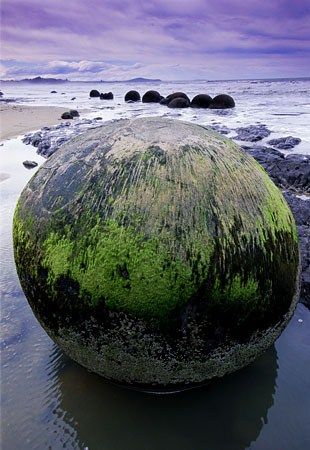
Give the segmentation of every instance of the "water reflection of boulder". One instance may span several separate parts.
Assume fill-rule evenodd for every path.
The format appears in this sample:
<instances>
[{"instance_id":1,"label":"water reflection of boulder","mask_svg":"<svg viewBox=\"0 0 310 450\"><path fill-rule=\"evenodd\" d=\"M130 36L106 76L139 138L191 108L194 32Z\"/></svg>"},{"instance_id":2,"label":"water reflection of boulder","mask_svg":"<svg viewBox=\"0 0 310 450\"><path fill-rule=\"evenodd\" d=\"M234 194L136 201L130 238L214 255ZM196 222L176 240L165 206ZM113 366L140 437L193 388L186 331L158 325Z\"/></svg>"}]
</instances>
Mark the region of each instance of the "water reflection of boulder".
<instances>
[{"instance_id":1,"label":"water reflection of boulder","mask_svg":"<svg viewBox=\"0 0 310 450\"><path fill-rule=\"evenodd\" d=\"M90 373L67 358L58 373L61 396L60 406L67 421L75 424L77 437L76 445L94 450L103 448L119 450L149 450L168 449L189 450L194 449L241 450L257 439L263 425L267 420L268 409L273 405L273 395L275 391L275 382L277 375L277 354L273 345L264 355L251 365L240 371L225 377L203 388L172 395L161 396L151 395L119 388L104 382L99 376Z\"/></svg>"}]
</instances>

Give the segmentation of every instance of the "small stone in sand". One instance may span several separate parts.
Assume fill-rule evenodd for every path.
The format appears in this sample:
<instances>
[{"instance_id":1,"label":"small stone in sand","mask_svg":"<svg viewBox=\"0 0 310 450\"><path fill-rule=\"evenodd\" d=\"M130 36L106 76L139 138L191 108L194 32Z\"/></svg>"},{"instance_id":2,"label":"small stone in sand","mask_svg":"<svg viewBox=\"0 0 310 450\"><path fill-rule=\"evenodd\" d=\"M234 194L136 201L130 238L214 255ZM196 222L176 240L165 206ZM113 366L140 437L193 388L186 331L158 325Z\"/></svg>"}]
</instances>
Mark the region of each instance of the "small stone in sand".
<instances>
[{"instance_id":1,"label":"small stone in sand","mask_svg":"<svg viewBox=\"0 0 310 450\"><path fill-rule=\"evenodd\" d=\"M23 162L23 164L27 169L31 169L39 165L38 164L38 163L34 161L27 160Z\"/></svg>"}]
</instances>

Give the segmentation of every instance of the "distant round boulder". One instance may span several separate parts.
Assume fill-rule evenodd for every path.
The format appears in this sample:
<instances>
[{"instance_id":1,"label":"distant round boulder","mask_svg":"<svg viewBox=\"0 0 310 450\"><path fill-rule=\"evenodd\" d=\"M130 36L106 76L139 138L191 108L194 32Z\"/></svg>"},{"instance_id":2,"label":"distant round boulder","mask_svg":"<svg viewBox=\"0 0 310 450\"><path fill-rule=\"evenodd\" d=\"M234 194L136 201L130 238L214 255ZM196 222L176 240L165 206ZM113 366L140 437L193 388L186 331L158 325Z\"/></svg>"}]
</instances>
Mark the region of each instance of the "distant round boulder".
<instances>
[{"instance_id":1,"label":"distant round boulder","mask_svg":"<svg viewBox=\"0 0 310 450\"><path fill-rule=\"evenodd\" d=\"M187 100L190 104L190 100L189 98L185 93L181 92L177 92L170 94L166 97L167 103L168 104L173 100L177 98L183 98Z\"/></svg>"},{"instance_id":2,"label":"distant round boulder","mask_svg":"<svg viewBox=\"0 0 310 450\"><path fill-rule=\"evenodd\" d=\"M22 287L36 316L50 337L74 360L111 381L135 388L164 391L186 389L246 366L273 344L292 316L299 295L299 248L297 231L293 216L281 193L258 163L230 140L213 131L192 123L155 117L107 122L74 138L61 146L38 171L22 192L14 214L13 232L15 261Z\"/></svg>"},{"instance_id":3,"label":"distant round boulder","mask_svg":"<svg viewBox=\"0 0 310 450\"><path fill-rule=\"evenodd\" d=\"M209 108L210 105L212 101L212 97L206 94L197 94L192 100L190 106L194 108Z\"/></svg>"},{"instance_id":4,"label":"distant round boulder","mask_svg":"<svg viewBox=\"0 0 310 450\"><path fill-rule=\"evenodd\" d=\"M143 95L142 100L143 103L159 103L161 100L161 96L158 91L151 90L149 91L148 91Z\"/></svg>"},{"instance_id":5,"label":"distant round boulder","mask_svg":"<svg viewBox=\"0 0 310 450\"><path fill-rule=\"evenodd\" d=\"M90 97L100 97L100 92L97 90L91 90L89 94Z\"/></svg>"},{"instance_id":6,"label":"distant round boulder","mask_svg":"<svg viewBox=\"0 0 310 450\"><path fill-rule=\"evenodd\" d=\"M73 119L73 115L69 112L64 112L61 116L61 118L66 120Z\"/></svg>"},{"instance_id":7,"label":"distant round boulder","mask_svg":"<svg viewBox=\"0 0 310 450\"><path fill-rule=\"evenodd\" d=\"M79 112L76 110L70 110L69 113L72 117L79 117Z\"/></svg>"},{"instance_id":8,"label":"distant round boulder","mask_svg":"<svg viewBox=\"0 0 310 450\"><path fill-rule=\"evenodd\" d=\"M190 102L186 98L180 97L176 97L178 98L175 98L168 103L168 108L186 108L190 106Z\"/></svg>"},{"instance_id":9,"label":"distant round boulder","mask_svg":"<svg viewBox=\"0 0 310 450\"><path fill-rule=\"evenodd\" d=\"M235 107L235 102L233 98L229 95L225 94L220 94L213 98L211 103L209 107L213 109L222 109L231 108Z\"/></svg>"},{"instance_id":10,"label":"distant round boulder","mask_svg":"<svg viewBox=\"0 0 310 450\"><path fill-rule=\"evenodd\" d=\"M100 99L103 100L112 100L114 97L112 92L107 92L109 93L101 93L100 95Z\"/></svg>"},{"instance_id":11,"label":"distant round boulder","mask_svg":"<svg viewBox=\"0 0 310 450\"><path fill-rule=\"evenodd\" d=\"M139 92L135 90L130 90L132 91L128 91L125 96L125 100L126 102L129 101L136 102L141 100L141 98Z\"/></svg>"}]
</instances>

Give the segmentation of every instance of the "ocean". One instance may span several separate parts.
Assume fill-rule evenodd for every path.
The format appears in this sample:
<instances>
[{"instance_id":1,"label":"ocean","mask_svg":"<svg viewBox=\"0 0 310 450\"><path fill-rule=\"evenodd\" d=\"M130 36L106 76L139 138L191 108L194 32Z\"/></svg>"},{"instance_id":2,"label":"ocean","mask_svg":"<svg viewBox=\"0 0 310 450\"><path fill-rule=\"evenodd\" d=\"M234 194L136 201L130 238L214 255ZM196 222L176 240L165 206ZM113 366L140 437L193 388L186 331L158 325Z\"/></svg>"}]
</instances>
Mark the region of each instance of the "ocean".
<instances>
[{"instance_id":1,"label":"ocean","mask_svg":"<svg viewBox=\"0 0 310 450\"><path fill-rule=\"evenodd\" d=\"M266 140L290 135L301 139L301 143L294 149L294 153L310 153L310 79L296 80L292 79L283 81L261 80L204 82L200 81L180 82L136 83L85 83L43 84L39 85L19 83L4 83L1 88L6 97L16 98L20 104L65 106L71 109L84 110L89 111L83 116L90 118L101 116L104 121L114 119L143 116L165 116L197 123L204 125L223 125L232 130L228 137L233 136L235 128L258 124L265 124L271 131L270 137L263 139L260 144L265 145ZM235 99L236 108L229 110L192 109L172 110L162 105L137 103L129 104L124 102L124 97L127 91L132 89L138 90L142 94L150 89L157 90L164 96L177 91L183 91L191 98L200 93L206 93L212 96L224 93L231 95ZM89 98L90 89L97 89L101 92L113 92L114 100L101 100L97 98ZM53 90L58 92L52 95Z\"/></svg>"}]
</instances>

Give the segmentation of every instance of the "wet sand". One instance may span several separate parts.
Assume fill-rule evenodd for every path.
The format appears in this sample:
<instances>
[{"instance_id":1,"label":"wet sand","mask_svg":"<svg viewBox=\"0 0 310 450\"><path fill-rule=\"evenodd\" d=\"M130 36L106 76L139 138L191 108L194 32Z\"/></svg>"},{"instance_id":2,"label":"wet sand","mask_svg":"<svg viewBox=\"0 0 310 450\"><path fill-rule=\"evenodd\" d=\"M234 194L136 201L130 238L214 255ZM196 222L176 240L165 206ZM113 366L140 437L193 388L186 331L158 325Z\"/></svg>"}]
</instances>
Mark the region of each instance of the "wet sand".
<instances>
[{"instance_id":1,"label":"wet sand","mask_svg":"<svg viewBox=\"0 0 310 450\"><path fill-rule=\"evenodd\" d=\"M68 110L67 108L48 106L30 106L14 104L0 104L0 139L3 140L15 137L30 131L38 129L44 126L48 126L53 125L62 120L61 117L62 113Z\"/></svg>"}]
</instances>

